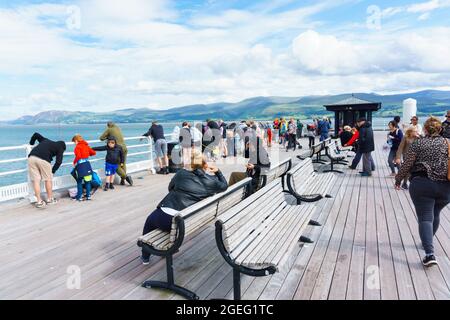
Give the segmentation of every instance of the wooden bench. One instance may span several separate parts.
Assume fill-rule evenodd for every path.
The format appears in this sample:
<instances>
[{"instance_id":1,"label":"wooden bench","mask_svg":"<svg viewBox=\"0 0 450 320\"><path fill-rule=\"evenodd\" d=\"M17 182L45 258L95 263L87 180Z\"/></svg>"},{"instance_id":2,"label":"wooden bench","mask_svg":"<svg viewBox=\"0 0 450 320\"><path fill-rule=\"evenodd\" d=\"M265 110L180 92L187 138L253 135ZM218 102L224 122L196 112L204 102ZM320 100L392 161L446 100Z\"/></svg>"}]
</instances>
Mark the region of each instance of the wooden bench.
<instances>
[{"instance_id":1,"label":"wooden bench","mask_svg":"<svg viewBox=\"0 0 450 320\"><path fill-rule=\"evenodd\" d=\"M240 276L244 274L255 277L267 276L279 271L280 266L291 256L293 251L298 244L299 239L308 224L315 210L315 205L291 205L287 203L282 185L278 179L257 192L220 216L216 222L216 242L219 250L226 261L233 269L234 300L241 300Z\"/></svg>"},{"instance_id":2,"label":"wooden bench","mask_svg":"<svg viewBox=\"0 0 450 320\"><path fill-rule=\"evenodd\" d=\"M315 202L325 198L332 198L329 193L336 181L336 176L332 173L317 173L314 169L312 161L309 157L301 162L287 173L286 178L286 183L289 193L296 198L298 205L302 202Z\"/></svg>"},{"instance_id":3,"label":"wooden bench","mask_svg":"<svg viewBox=\"0 0 450 320\"><path fill-rule=\"evenodd\" d=\"M258 187L258 190L263 188L264 187L268 184L277 179L284 176L291 169L292 165L292 159L288 158L275 165L271 165L270 169L268 168L263 168L261 171L261 176Z\"/></svg>"},{"instance_id":4,"label":"wooden bench","mask_svg":"<svg viewBox=\"0 0 450 320\"><path fill-rule=\"evenodd\" d=\"M330 172L343 173L342 171L334 169L334 165L337 164L347 165L349 163L345 160L347 157L348 152L346 151L339 151L335 142L332 142L327 146L326 151L326 155L330 160L330 169L322 171L325 172Z\"/></svg>"},{"instance_id":5,"label":"wooden bench","mask_svg":"<svg viewBox=\"0 0 450 320\"><path fill-rule=\"evenodd\" d=\"M353 150L353 147L352 146L348 146L346 147L342 146L342 143L340 139L338 138L339 139L335 139L334 141L336 144L338 150L341 151L345 151L349 152Z\"/></svg>"},{"instance_id":6,"label":"wooden bench","mask_svg":"<svg viewBox=\"0 0 450 320\"><path fill-rule=\"evenodd\" d=\"M148 288L157 288L170 290L188 299L197 300L198 296L190 290L176 285L174 281L173 262L173 256L179 249L182 245L185 238L195 234L204 227L215 220L219 216L226 211L242 201L247 195L251 182L251 178L248 178L229 188L224 192L203 200L185 209L174 216L172 223L172 228L170 232L165 232L158 229L140 237L137 244L146 252L152 255L161 256L166 258L167 282L149 280L144 282L142 286Z\"/></svg>"}]
</instances>

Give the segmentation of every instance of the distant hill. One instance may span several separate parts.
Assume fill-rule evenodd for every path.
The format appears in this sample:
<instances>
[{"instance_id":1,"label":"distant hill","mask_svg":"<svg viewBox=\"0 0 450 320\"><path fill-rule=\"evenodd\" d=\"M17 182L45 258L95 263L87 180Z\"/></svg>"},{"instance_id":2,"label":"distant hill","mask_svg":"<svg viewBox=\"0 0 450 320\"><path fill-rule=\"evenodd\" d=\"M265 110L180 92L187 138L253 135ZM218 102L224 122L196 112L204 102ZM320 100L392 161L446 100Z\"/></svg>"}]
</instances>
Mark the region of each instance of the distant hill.
<instances>
[{"instance_id":1,"label":"distant hill","mask_svg":"<svg viewBox=\"0 0 450 320\"><path fill-rule=\"evenodd\" d=\"M114 121L120 123L136 123L149 122L156 119L160 121L201 120L222 118L226 120L249 119L272 119L276 117L286 117L293 116L299 118L308 118L329 115L323 105L335 103L348 98L352 94L342 94L339 95L296 97L258 97L247 99L237 103L225 103L203 104L172 108L167 110L155 110L143 108L138 109L130 108L104 113L84 112L48 111L32 116L28 115L6 123L13 124L53 124L57 123L68 124L85 124L104 123L108 121ZM443 115L450 107L450 91L427 90L408 94L382 95L371 93L353 93L358 98L374 102L382 102L383 108L374 116L379 117L389 117L402 113L402 101L408 98L412 98L418 100L418 116L424 116L432 114Z\"/></svg>"}]
</instances>

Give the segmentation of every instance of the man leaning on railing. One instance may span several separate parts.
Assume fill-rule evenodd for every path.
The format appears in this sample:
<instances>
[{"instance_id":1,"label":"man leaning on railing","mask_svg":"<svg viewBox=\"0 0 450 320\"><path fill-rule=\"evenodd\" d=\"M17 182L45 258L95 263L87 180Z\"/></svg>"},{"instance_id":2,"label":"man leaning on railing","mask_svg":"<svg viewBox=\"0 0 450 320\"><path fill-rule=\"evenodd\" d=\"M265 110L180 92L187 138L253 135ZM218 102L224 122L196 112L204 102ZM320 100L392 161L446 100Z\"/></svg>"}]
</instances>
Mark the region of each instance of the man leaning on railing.
<instances>
[{"instance_id":1,"label":"man leaning on railing","mask_svg":"<svg viewBox=\"0 0 450 320\"><path fill-rule=\"evenodd\" d=\"M62 163L64 153L66 149L66 144L62 141L55 142L44 137L38 133L34 133L30 140L29 144L33 146L37 140L40 143L32 149L28 157L28 169L30 177L37 200L36 207L41 208L48 204L56 204L57 202L55 198L53 198L53 192L52 188L53 184L53 174L58 170ZM41 181L44 181L47 194L47 201L43 201L41 197L41 190L40 185ZM52 169L51 163L56 156L56 160Z\"/></svg>"}]
</instances>

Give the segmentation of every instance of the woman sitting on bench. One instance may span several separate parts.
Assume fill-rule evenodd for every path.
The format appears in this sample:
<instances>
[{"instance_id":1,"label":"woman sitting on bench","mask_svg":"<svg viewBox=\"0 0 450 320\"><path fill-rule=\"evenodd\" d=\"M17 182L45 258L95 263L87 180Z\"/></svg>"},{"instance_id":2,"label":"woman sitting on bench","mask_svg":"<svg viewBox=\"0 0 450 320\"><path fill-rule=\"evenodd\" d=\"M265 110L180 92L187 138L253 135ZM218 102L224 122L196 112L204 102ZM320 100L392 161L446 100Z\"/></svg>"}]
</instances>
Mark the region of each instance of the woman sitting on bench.
<instances>
[{"instance_id":1,"label":"woman sitting on bench","mask_svg":"<svg viewBox=\"0 0 450 320\"><path fill-rule=\"evenodd\" d=\"M143 231L144 235L156 229L168 232L171 230L173 216L184 209L202 200L221 192L227 190L228 186L226 180L220 170L216 167L208 165L204 156L198 151L192 153L191 162L192 171L182 169L173 177L168 187L169 191L168 195L162 200L154 211L147 218ZM148 264L150 255L142 251L142 260L143 264Z\"/></svg>"},{"instance_id":2,"label":"woman sitting on bench","mask_svg":"<svg viewBox=\"0 0 450 320\"><path fill-rule=\"evenodd\" d=\"M251 193L257 190L259 184L261 172L261 168L270 168L270 161L268 153L263 146L263 142L260 138L256 138L249 141L249 160L246 166L246 172L233 172L230 177L229 184L231 186L249 177L253 178L252 179L252 188Z\"/></svg>"}]
</instances>

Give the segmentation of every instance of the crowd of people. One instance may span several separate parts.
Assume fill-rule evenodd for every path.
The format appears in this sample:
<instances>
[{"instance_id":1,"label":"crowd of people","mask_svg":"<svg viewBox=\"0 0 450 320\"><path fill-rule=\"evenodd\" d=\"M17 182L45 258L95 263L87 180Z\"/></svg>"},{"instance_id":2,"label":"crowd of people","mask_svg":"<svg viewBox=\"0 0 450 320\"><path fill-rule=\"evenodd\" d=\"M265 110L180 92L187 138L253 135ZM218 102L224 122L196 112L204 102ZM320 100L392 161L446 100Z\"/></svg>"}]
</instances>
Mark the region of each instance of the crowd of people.
<instances>
[{"instance_id":1,"label":"crowd of people","mask_svg":"<svg viewBox=\"0 0 450 320\"><path fill-rule=\"evenodd\" d=\"M143 232L147 233L157 228L169 231L173 215L185 208L214 194L222 191L248 177L252 178L251 193L257 190L263 168L270 167L269 149L276 143L280 145L281 150L294 151L301 146L299 139L307 136L310 148L316 143L315 138L320 136L320 142L330 137L331 121L325 117L306 124L299 120L279 118L271 122L246 121L226 123L222 120L209 120L194 125L183 121L179 134L178 142L182 150L181 155L182 169L177 172L169 184L169 193L148 217ZM450 140L450 110L443 122L432 116L421 127L418 116L413 116L408 124L402 123L399 116L388 123L386 141L383 147L387 154L387 164L396 189L409 190L418 217L419 231L425 253L423 264L429 266L437 263L434 255L433 238L439 227L440 213L450 202L450 175L449 170ZM75 135L72 140L75 144L73 164L77 187L76 201L81 201L85 192L85 200L90 200L94 173L88 159L98 152L106 152L104 192L114 188L114 178L116 174L121 178L121 184L133 184L133 180L126 172L127 149L121 130L116 124L110 122L99 140L106 141L104 146L91 148L81 135ZM40 208L57 202L52 193L52 176L61 166L67 145L62 141L52 141L36 132L30 139L30 145L40 142L30 153L28 159L29 173L37 200L36 206ZM372 123L362 116L356 122L354 127L344 126L339 131L339 138L342 146L352 148L356 155L348 168L355 170L362 158L361 177L370 177L376 169L372 153L376 150ZM152 138L159 168L158 174L168 175L170 163L175 158L170 156L163 126L155 121L143 136ZM233 172L228 181L213 162L220 158L235 157L241 154L248 161L241 172ZM41 198L40 181L44 181L48 197L45 201ZM149 256L143 252L142 260L145 265L149 262ZM55 164L50 166L55 157Z\"/></svg>"}]
</instances>

